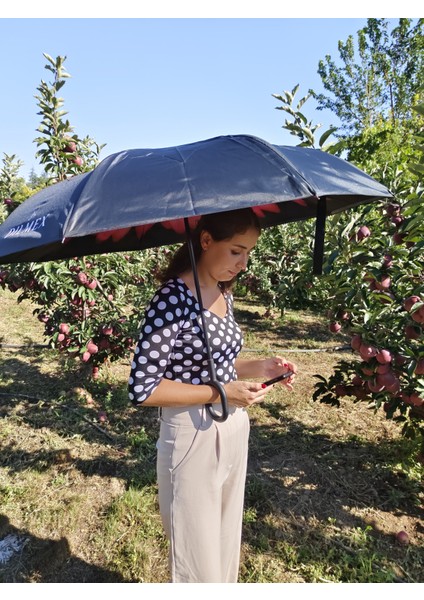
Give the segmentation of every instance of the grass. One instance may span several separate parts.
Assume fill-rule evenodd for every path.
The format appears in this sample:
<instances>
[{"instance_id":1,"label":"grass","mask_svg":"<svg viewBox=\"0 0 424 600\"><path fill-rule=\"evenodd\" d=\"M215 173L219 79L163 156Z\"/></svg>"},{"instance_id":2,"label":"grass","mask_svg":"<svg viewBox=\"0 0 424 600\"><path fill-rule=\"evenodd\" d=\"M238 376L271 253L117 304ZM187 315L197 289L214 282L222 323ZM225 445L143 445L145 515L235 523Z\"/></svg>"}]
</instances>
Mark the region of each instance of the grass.
<instances>
[{"instance_id":1,"label":"grass","mask_svg":"<svg viewBox=\"0 0 424 600\"><path fill-rule=\"evenodd\" d=\"M282 321L274 315L265 319L263 309L245 299L236 302L237 316L245 335L245 356L261 356L274 351L285 355L298 364L299 372L294 392L276 388L266 403L251 409L250 457L246 487L240 583L342 582L347 583L424 582L424 539L422 466L414 461L414 442L403 438L397 425L363 403L353 405L348 399L337 409L312 401L315 372L328 377L342 350L322 351L343 346L347 340L328 333L325 319L312 313L288 311ZM3 290L0 331L0 542L11 534L21 542L21 549L0 566L0 582L168 582L167 543L163 534L157 506L155 468L155 446L158 426L156 409L135 409L128 405L126 387L129 363L122 361L104 369L98 381L89 381L43 345L42 326L31 314L33 307L24 303L17 305L13 295ZM399 546L394 535L403 528L410 536L409 546ZM107 423L99 422L99 411L107 412Z\"/></svg>"}]
</instances>

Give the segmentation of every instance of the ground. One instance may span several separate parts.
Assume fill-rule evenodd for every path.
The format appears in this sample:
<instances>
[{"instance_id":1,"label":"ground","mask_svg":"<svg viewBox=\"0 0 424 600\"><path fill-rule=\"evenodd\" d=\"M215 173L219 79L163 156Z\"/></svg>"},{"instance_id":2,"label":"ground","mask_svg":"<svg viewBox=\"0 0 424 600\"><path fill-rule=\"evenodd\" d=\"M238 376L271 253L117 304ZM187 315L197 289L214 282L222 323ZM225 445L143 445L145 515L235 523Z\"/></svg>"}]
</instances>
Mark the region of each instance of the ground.
<instances>
[{"instance_id":1,"label":"ground","mask_svg":"<svg viewBox=\"0 0 424 600\"><path fill-rule=\"evenodd\" d=\"M245 333L245 357L278 353L297 363L299 372L294 391L276 390L265 404L250 410L252 426L242 550L241 578L242 582L387 581L424 582L424 509L420 467L410 460L398 425L365 403L354 404L345 398L337 409L312 400L316 372L328 377L336 360L346 357L346 338L329 334L325 321L310 313L289 312L281 323L277 314L265 320L261 309L242 299L236 304L238 319ZM72 371L60 372L61 364L52 351L38 346L44 343L38 323L29 319L29 307L16 307L13 295L3 292L0 345L0 582L167 582L166 543L162 535L155 497L145 491L154 489L155 436L157 431L156 409L135 410L124 401L117 408L110 405L111 398L125 398L128 366L125 362L111 366L103 376L109 393L98 396L80 391L87 386ZM12 535L23 544L8 561L1 563L1 541ZM404 529L410 538L407 547L397 542L395 534ZM107 411L107 421L100 421L99 410Z\"/></svg>"}]
</instances>

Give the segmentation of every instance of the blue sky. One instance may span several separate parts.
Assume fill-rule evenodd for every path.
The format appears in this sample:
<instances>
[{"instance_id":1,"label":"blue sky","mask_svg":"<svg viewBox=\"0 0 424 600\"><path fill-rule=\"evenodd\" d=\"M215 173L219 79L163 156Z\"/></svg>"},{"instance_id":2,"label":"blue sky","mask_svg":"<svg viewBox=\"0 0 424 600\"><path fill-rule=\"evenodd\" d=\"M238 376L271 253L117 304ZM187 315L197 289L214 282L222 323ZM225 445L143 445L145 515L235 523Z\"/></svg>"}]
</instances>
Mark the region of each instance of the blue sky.
<instances>
[{"instance_id":1,"label":"blue sky","mask_svg":"<svg viewBox=\"0 0 424 600\"><path fill-rule=\"evenodd\" d=\"M35 157L36 146L33 142L40 119L34 95L41 80L51 81L51 73L43 68L46 62L43 54L68 56L65 65L71 76L61 91L69 119L79 137L89 135L100 144L106 143L100 158L124 149L172 146L228 134L253 134L277 144L296 144L298 140L281 128L285 113L275 109L280 103L271 96L300 84L299 98L311 88L322 91L321 81L317 71L318 61L328 54L338 59L337 43L367 24L365 18L41 18L10 18L0 18L0 47L2 82L0 98L0 156L15 154L24 164L21 174L26 177L33 167L38 174L42 170ZM315 102L311 100L305 106L305 115L326 127L335 122L334 115L315 112Z\"/></svg>"}]
</instances>

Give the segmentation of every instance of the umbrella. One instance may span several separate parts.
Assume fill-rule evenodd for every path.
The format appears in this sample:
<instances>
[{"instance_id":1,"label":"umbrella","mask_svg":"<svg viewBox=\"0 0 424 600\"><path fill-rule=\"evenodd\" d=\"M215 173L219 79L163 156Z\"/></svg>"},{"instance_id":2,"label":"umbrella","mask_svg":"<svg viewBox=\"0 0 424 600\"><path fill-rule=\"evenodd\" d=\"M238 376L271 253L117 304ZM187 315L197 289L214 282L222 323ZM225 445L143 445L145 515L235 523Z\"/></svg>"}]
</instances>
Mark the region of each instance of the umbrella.
<instances>
[{"instance_id":1,"label":"umbrella","mask_svg":"<svg viewBox=\"0 0 424 600\"><path fill-rule=\"evenodd\" d=\"M158 149L134 149L115 153L106 158L93 170L48 187L26 200L0 226L0 263L55 260L92 254L136 250L190 240L190 230L202 215L249 207L255 211L264 227L312 218L316 218L314 253L314 273L321 273L326 217L363 203L393 197L389 190L349 162L319 150L302 147L277 146L251 135L228 135L183 145ZM213 361L210 357L211 379L219 389L223 403L222 421L226 418L225 393L214 375ZM197 286L198 300L203 314L200 291Z\"/></svg>"}]
</instances>

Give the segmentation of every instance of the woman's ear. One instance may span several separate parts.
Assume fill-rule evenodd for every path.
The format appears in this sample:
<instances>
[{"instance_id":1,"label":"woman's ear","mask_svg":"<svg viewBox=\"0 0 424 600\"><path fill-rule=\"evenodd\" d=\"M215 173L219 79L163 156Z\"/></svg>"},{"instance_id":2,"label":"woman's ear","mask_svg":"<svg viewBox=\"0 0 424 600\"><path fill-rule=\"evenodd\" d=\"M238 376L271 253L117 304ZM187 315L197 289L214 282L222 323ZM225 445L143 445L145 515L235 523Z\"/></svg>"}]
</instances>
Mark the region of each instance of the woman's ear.
<instances>
[{"instance_id":1,"label":"woman's ear","mask_svg":"<svg viewBox=\"0 0 424 600\"><path fill-rule=\"evenodd\" d=\"M201 246L203 251L207 250L212 240L212 238L209 232L205 230L201 231L200 240Z\"/></svg>"}]
</instances>

